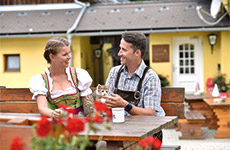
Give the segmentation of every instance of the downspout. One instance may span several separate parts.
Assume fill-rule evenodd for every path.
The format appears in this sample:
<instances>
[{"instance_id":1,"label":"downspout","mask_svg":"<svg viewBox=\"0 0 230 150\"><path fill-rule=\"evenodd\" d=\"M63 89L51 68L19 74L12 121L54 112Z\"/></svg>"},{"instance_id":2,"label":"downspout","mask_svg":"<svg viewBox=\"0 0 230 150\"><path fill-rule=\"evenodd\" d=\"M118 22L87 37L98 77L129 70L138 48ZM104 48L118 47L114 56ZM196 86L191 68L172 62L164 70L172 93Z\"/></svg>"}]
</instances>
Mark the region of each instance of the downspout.
<instances>
[{"instance_id":1,"label":"downspout","mask_svg":"<svg viewBox=\"0 0 230 150\"><path fill-rule=\"evenodd\" d=\"M76 4L80 5L82 8L77 18L71 28L68 29L66 33L67 35L68 40L70 45L71 50L72 50L72 36L74 35L71 35L71 32L75 30L77 27L87 7L91 5L89 3L85 3L87 4L77 1L79 0L74 0ZM73 66L73 51L71 51L71 52L72 58L70 62L70 66Z\"/></svg>"}]
</instances>

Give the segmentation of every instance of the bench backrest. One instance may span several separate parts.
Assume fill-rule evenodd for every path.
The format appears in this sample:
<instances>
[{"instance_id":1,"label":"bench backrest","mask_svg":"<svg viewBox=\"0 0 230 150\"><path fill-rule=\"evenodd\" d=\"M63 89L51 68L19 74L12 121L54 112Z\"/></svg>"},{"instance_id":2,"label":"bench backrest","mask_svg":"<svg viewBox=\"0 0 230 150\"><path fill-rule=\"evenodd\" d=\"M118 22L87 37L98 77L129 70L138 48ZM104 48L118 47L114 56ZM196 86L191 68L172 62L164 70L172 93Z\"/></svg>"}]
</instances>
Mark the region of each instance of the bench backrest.
<instances>
[{"instance_id":1,"label":"bench backrest","mask_svg":"<svg viewBox=\"0 0 230 150\"><path fill-rule=\"evenodd\" d=\"M32 100L32 94L28 88L3 88L1 89L0 90L0 112L18 113L39 113L37 106L37 104L35 100Z\"/></svg>"},{"instance_id":2,"label":"bench backrest","mask_svg":"<svg viewBox=\"0 0 230 150\"><path fill-rule=\"evenodd\" d=\"M39 113L36 102L35 100L32 100L32 94L28 88L2 88L4 89L0 89L0 112L19 113ZM161 105L165 111L167 116L176 116L180 119L184 118L184 88L166 87L168 88L162 88L162 92Z\"/></svg>"},{"instance_id":3,"label":"bench backrest","mask_svg":"<svg viewBox=\"0 0 230 150\"><path fill-rule=\"evenodd\" d=\"M166 114L166 116L178 116L179 119L183 119L184 117L184 104L185 94L185 90L184 88L170 87L162 87L162 94L161 101L161 105L164 110Z\"/></svg>"}]
</instances>

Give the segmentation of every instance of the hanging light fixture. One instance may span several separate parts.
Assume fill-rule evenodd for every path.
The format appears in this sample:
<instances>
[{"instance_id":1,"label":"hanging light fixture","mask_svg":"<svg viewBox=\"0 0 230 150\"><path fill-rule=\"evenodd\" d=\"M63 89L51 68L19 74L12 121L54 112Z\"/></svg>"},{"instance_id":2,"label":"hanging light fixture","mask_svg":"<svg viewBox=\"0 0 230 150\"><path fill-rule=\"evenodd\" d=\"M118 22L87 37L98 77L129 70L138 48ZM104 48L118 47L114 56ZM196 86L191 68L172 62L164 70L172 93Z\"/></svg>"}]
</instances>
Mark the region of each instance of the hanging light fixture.
<instances>
[{"instance_id":1,"label":"hanging light fixture","mask_svg":"<svg viewBox=\"0 0 230 150\"><path fill-rule=\"evenodd\" d=\"M213 47L216 43L217 37L217 35L212 33L208 35L209 43L211 46L211 54L213 54Z\"/></svg>"}]
</instances>

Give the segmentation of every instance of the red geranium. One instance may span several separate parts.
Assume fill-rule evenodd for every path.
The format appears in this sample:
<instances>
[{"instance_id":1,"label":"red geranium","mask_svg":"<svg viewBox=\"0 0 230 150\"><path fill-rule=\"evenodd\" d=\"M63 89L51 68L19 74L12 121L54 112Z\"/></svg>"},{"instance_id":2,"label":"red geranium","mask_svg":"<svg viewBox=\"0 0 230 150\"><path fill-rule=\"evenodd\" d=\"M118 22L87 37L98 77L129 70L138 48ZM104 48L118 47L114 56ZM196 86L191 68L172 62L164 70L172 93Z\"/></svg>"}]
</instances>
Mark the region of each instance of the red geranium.
<instances>
[{"instance_id":1,"label":"red geranium","mask_svg":"<svg viewBox=\"0 0 230 150\"><path fill-rule=\"evenodd\" d=\"M102 118L98 112L97 111L94 115L93 123L94 122L99 123L103 123L103 116Z\"/></svg>"},{"instance_id":2,"label":"red geranium","mask_svg":"<svg viewBox=\"0 0 230 150\"><path fill-rule=\"evenodd\" d=\"M63 105L59 105L58 108L63 109L69 113L70 114L74 114L75 113L75 109L72 107L67 106L66 104L61 104Z\"/></svg>"},{"instance_id":3,"label":"red geranium","mask_svg":"<svg viewBox=\"0 0 230 150\"><path fill-rule=\"evenodd\" d=\"M48 119L47 120L47 116L42 116L40 121L38 122L37 133L40 137L46 137L50 130L50 123Z\"/></svg>"},{"instance_id":4,"label":"red geranium","mask_svg":"<svg viewBox=\"0 0 230 150\"><path fill-rule=\"evenodd\" d=\"M86 122L92 122L92 118L90 116L86 116L85 119Z\"/></svg>"},{"instance_id":5,"label":"red geranium","mask_svg":"<svg viewBox=\"0 0 230 150\"><path fill-rule=\"evenodd\" d=\"M149 147L155 150L160 150L160 149L162 142L155 137L147 137L144 139L139 141L139 145L141 146L142 150L143 150L148 147Z\"/></svg>"},{"instance_id":6,"label":"red geranium","mask_svg":"<svg viewBox=\"0 0 230 150\"><path fill-rule=\"evenodd\" d=\"M107 117L112 117L112 113L110 109L109 111L108 107L105 111L107 115Z\"/></svg>"},{"instance_id":7,"label":"red geranium","mask_svg":"<svg viewBox=\"0 0 230 150\"><path fill-rule=\"evenodd\" d=\"M95 101L94 104L95 109L99 112L102 112L107 110L108 109L106 105L103 103L99 101Z\"/></svg>"},{"instance_id":8,"label":"red geranium","mask_svg":"<svg viewBox=\"0 0 230 150\"><path fill-rule=\"evenodd\" d=\"M85 125L83 121L79 118L68 118L68 120L66 128L69 132L71 134L75 134L73 133L84 131L84 125Z\"/></svg>"},{"instance_id":9,"label":"red geranium","mask_svg":"<svg viewBox=\"0 0 230 150\"><path fill-rule=\"evenodd\" d=\"M11 150L22 150L22 145L21 141L19 137L13 137L11 146Z\"/></svg>"},{"instance_id":10,"label":"red geranium","mask_svg":"<svg viewBox=\"0 0 230 150\"><path fill-rule=\"evenodd\" d=\"M97 112L98 113L94 114L94 122L101 123L103 122L103 118L99 115L102 114L104 113L102 112L106 113L107 118L105 118L107 122L109 121L112 116L112 114L111 110L109 110L107 106L103 103L100 101L95 101L94 104L94 106ZM101 114L98 114L99 113Z\"/></svg>"}]
</instances>

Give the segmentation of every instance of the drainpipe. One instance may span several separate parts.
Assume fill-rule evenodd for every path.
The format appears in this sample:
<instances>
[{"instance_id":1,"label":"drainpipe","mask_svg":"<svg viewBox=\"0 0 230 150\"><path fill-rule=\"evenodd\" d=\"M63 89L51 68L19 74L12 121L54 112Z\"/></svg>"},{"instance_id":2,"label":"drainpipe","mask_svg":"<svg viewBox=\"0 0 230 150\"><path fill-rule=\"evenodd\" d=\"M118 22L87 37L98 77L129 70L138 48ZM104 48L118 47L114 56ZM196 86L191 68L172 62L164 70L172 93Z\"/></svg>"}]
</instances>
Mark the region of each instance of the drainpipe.
<instances>
[{"instance_id":1,"label":"drainpipe","mask_svg":"<svg viewBox=\"0 0 230 150\"><path fill-rule=\"evenodd\" d=\"M74 35L71 35L71 32L75 30L77 27L87 7L91 5L89 3L85 3L87 4L77 1L79 0L74 0L76 4L80 5L82 8L77 18L71 28L68 29L66 33L67 35L67 36L70 46L70 47L72 51L72 36ZM73 66L73 52L71 51L71 52L72 58L70 62L70 66Z\"/></svg>"}]
</instances>

